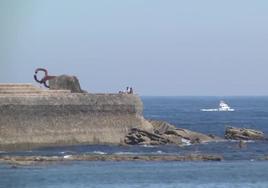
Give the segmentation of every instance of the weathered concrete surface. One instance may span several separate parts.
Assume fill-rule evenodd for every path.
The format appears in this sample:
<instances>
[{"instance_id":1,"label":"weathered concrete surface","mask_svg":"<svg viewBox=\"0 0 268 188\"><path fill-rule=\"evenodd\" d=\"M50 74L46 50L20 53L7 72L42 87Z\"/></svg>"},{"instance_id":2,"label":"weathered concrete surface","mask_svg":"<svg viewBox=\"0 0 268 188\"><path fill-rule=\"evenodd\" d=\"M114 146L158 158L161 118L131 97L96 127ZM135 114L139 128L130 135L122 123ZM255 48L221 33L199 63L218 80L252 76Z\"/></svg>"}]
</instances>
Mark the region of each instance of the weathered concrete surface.
<instances>
[{"instance_id":1,"label":"weathered concrete surface","mask_svg":"<svg viewBox=\"0 0 268 188\"><path fill-rule=\"evenodd\" d=\"M0 150L19 149L30 148L40 146L70 145L79 144L118 144L123 143L125 135L133 128L140 128L149 130L153 128L142 116L143 105L140 99L137 95L118 94L98 94L78 93L62 92L43 90L37 88L38 92L28 92L24 87L23 92L2 93L0 88ZM2 88L6 87L11 88L11 86L2 84ZM15 83L12 87L16 88ZM26 87L32 88L30 85Z\"/></svg>"}]
</instances>

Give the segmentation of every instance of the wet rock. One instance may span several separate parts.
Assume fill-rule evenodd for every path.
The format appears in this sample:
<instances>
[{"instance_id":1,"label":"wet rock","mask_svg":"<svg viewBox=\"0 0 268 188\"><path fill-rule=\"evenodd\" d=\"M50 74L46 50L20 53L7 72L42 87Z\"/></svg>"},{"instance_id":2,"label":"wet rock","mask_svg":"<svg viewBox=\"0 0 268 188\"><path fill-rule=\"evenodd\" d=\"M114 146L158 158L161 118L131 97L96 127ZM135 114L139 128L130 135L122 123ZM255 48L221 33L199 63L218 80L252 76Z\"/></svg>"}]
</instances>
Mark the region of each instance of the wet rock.
<instances>
[{"instance_id":1,"label":"wet rock","mask_svg":"<svg viewBox=\"0 0 268 188\"><path fill-rule=\"evenodd\" d=\"M125 143L131 145L161 145L169 143L172 143L169 139L154 133L147 131L135 128L133 128L128 134L125 138Z\"/></svg>"},{"instance_id":2,"label":"wet rock","mask_svg":"<svg viewBox=\"0 0 268 188\"><path fill-rule=\"evenodd\" d=\"M242 128L231 127L227 127L225 131L225 137L226 139L239 140L262 140L266 139L264 133L261 131L252 129Z\"/></svg>"},{"instance_id":3,"label":"wet rock","mask_svg":"<svg viewBox=\"0 0 268 188\"><path fill-rule=\"evenodd\" d=\"M86 92L82 90L80 86L79 80L75 76L61 75L62 76L57 76L49 81L49 86L51 90L69 90L73 93L82 93Z\"/></svg>"},{"instance_id":4,"label":"wet rock","mask_svg":"<svg viewBox=\"0 0 268 188\"><path fill-rule=\"evenodd\" d=\"M6 163L14 166L14 165L18 166L31 165L36 165L45 164L43 165L60 162L75 161L220 161L224 159L221 155L201 154L178 155L120 155L112 154L102 155L84 154L82 155L74 155L65 159L64 156L0 156L0 163Z\"/></svg>"},{"instance_id":5,"label":"wet rock","mask_svg":"<svg viewBox=\"0 0 268 188\"><path fill-rule=\"evenodd\" d=\"M165 134L171 135L169 134L175 135L184 139L189 140L192 144L197 143L203 143L215 141L219 141L223 139L220 138L215 136L211 136L196 132L185 129L182 129L178 128L178 129L166 132Z\"/></svg>"},{"instance_id":6,"label":"wet rock","mask_svg":"<svg viewBox=\"0 0 268 188\"><path fill-rule=\"evenodd\" d=\"M181 146L191 143L192 144L210 142L216 141L220 141L224 140L220 138L212 135L207 135L185 129L177 128L174 126L166 122L162 121L156 121L150 120L149 122L151 123L153 127L153 131L152 132L139 129L132 129L126 137L125 139L125 143L131 145L154 145L173 144Z\"/></svg>"},{"instance_id":7,"label":"wet rock","mask_svg":"<svg viewBox=\"0 0 268 188\"><path fill-rule=\"evenodd\" d=\"M167 122L163 121L150 120L148 121L152 124L154 133L159 134L161 135L167 133L165 132L171 131L176 129L176 127L172 125Z\"/></svg>"},{"instance_id":8,"label":"wet rock","mask_svg":"<svg viewBox=\"0 0 268 188\"><path fill-rule=\"evenodd\" d=\"M192 143L202 143L216 141L222 141L223 139L219 137L212 135L206 135L198 132L187 130L189 129L176 128L175 126L163 121L158 121L150 120L149 122L153 125L154 129L154 132L160 134L160 135L171 136L180 140L187 140L191 142Z\"/></svg>"}]
</instances>

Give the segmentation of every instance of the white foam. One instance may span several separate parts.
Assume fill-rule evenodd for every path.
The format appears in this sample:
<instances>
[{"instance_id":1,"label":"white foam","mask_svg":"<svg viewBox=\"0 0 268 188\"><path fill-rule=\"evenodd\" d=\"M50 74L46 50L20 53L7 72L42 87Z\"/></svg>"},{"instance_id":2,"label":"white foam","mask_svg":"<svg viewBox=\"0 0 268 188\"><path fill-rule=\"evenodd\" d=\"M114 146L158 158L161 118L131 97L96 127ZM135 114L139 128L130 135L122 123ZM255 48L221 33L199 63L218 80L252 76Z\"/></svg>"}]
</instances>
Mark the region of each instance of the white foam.
<instances>
[{"instance_id":1,"label":"white foam","mask_svg":"<svg viewBox=\"0 0 268 188\"><path fill-rule=\"evenodd\" d=\"M183 144L188 146L192 144L191 143L190 140L188 140L183 138L180 140L184 143Z\"/></svg>"},{"instance_id":2,"label":"white foam","mask_svg":"<svg viewBox=\"0 0 268 188\"><path fill-rule=\"evenodd\" d=\"M233 109L226 110L216 109L200 109L200 111L207 112L232 112L236 110Z\"/></svg>"},{"instance_id":3,"label":"white foam","mask_svg":"<svg viewBox=\"0 0 268 188\"><path fill-rule=\"evenodd\" d=\"M255 141L253 140L228 140L231 142L238 142L242 141L244 143L255 143Z\"/></svg>"},{"instance_id":4,"label":"white foam","mask_svg":"<svg viewBox=\"0 0 268 188\"><path fill-rule=\"evenodd\" d=\"M156 146L150 145L142 145L142 147L149 148L154 148Z\"/></svg>"},{"instance_id":5,"label":"white foam","mask_svg":"<svg viewBox=\"0 0 268 188\"><path fill-rule=\"evenodd\" d=\"M256 141L252 140L243 140L244 143L254 143Z\"/></svg>"},{"instance_id":6,"label":"white foam","mask_svg":"<svg viewBox=\"0 0 268 188\"><path fill-rule=\"evenodd\" d=\"M201 109L201 111L208 112L218 112L220 110L218 109Z\"/></svg>"},{"instance_id":7,"label":"white foam","mask_svg":"<svg viewBox=\"0 0 268 188\"><path fill-rule=\"evenodd\" d=\"M108 154L107 153L100 151L93 151L94 154L104 155Z\"/></svg>"},{"instance_id":8,"label":"white foam","mask_svg":"<svg viewBox=\"0 0 268 188\"><path fill-rule=\"evenodd\" d=\"M66 155L62 157L65 159L67 159L72 157L72 155Z\"/></svg>"},{"instance_id":9,"label":"white foam","mask_svg":"<svg viewBox=\"0 0 268 188\"><path fill-rule=\"evenodd\" d=\"M117 152L114 154L119 155L128 155L137 154L139 153L129 152Z\"/></svg>"}]
</instances>

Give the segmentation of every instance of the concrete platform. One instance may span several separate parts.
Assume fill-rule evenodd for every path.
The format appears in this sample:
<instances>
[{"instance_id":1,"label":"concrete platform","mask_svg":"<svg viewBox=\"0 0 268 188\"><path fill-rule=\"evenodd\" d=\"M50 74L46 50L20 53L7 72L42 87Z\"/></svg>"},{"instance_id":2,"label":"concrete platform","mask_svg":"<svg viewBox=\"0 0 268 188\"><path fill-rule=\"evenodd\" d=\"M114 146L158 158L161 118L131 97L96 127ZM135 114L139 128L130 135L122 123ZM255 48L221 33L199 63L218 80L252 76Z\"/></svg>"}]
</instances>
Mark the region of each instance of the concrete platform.
<instances>
[{"instance_id":1,"label":"concrete platform","mask_svg":"<svg viewBox=\"0 0 268 188\"><path fill-rule=\"evenodd\" d=\"M3 94L4 96L9 95L43 95L65 93L71 93L70 90L53 90L53 91L48 89L42 88L37 87L31 84L20 84L8 83L6 84L0 84L0 98Z\"/></svg>"},{"instance_id":2,"label":"concrete platform","mask_svg":"<svg viewBox=\"0 0 268 188\"><path fill-rule=\"evenodd\" d=\"M145 120L142 115L143 109L143 105L139 96L130 94L100 94L78 93L72 93L68 90L51 90L39 88L30 84L0 84L0 150L15 150L43 146L75 145L78 144L123 144L125 135L133 128L153 129L151 124Z\"/></svg>"}]
</instances>

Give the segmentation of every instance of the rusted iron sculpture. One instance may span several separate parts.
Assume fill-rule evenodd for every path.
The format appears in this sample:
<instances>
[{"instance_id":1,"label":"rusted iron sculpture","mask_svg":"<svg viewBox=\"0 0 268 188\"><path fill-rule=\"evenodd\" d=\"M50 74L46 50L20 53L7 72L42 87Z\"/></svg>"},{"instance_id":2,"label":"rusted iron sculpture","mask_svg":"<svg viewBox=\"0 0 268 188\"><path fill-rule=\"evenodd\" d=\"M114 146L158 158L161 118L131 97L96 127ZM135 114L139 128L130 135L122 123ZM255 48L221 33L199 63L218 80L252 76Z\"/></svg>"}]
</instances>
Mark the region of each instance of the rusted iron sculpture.
<instances>
[{"instance_id":1,"label":"rusted iron sculpture","mask_svg":"<svg viewBox=\"0 0 268 188\"><path fill-rule=\"evenodd\" d=\"M41 84L44 84L45 87L49 88L49 86L47 82L48 81L51 79L55 78L55 76L52 76L48 75L48 71L46 69L42 68L37 68L35 71L34 77L35 81ZM45 75L44 76L40 81L37 76L38 72L41 72L39 71L44 72Z\"/></svg>"}]
</instances>

